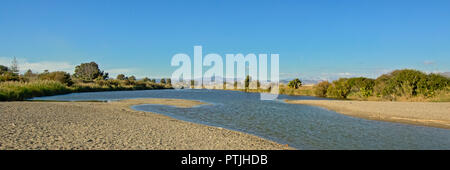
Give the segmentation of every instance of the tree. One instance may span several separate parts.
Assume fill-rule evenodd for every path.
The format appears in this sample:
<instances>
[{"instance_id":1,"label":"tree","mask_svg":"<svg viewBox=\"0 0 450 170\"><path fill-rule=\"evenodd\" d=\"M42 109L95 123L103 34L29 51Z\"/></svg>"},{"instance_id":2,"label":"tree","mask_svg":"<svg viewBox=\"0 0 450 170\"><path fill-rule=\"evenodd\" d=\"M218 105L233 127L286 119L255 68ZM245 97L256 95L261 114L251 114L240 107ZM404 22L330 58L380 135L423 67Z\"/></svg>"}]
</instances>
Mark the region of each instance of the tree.
<instances>
[{"instance_id":1,"label":"tree","mask_svg":"<svg viewBox=\"0 0 450 170\"><path fill-rule=\"evenodd\" d=\"M108 77L108 73L105 74L104 72L99 69L98 64L94 62L89 62L91 63L83 63L77 66L76 66L74 75L73 75L74 77L82 80L91 81L99 77L100 77L103 79L107 79Z\"/></svg>"},{"instance_id":2,"label":"tree","mask_svg":"<svg viewBox=\"0 0 450 170\"><path fill-rule=\"evenodd\" d=\"M19 79L19 78L18 74L14 74L14 73L7 71L9 72L5 72L1 74L0 75L0 82L7 81L18 81Z\"/></svg>"},{"instance_id":3,"label":"tree","mask_svg":"<svg viewBox=\"0 0 450 170\"><path fill-rule=\"evenodd\" d=\"M1 65L0 66L0 74L2 74L9 71L9 68L5 66Z\"/></svg>"},{"instance_id":4,"label":"tree","mask_svg":"<svg viewBox=\"0 0 450 170\"><path fill-rule=\"evenodd\" d=\"M396 70L390 73L387 77L382 93L383 96L390 96L394 98L396 96L412 97L415 96L421 92L427 91L426 90L427 75L419 71L415 70L408 69L404 69L402 70Z\"/></svg>"},{"instance_id":5,"label":"tree","mask_svg":"<svg viewBox=\"0 0 450 170\"><path fill-rule=\"evenodd\" d=\"M165 84L166 84L166 81L163 77L160 81L160 83Z\"/></svg>"},{"instance_id":6,"label":"tree","mask_svg":"<svg viewBox=\"0 0 450 170\"><path fill-rule=\"evenodd\" d=\"M347 82L351 89L351 92L349 93L352 93L360 97L366 98L373 95L373 91L375 83L375 80L373 79L362 77L355 77L347 80Z\"/></svg>"},{"instance_id":7,"label":"tree","mask_svg":"<svg viewBox=\"0 0 450 170\"><path fill-rule=\"evenodd\" d=\"M340 78L340 79L333 81L331 85L328 87L327 92L327 97L331 97L343 99L346 99L351 90L351 86L349 86L349 85L346 78Z\"/></svg>"},{"instance_id":8,"label":"tree","mask_svg":"<svg viewBox=\"0 0 450 170\"><path fill-rule=\"evenodd\" d=\"M250 79L251 79L249 75L247 75L244 82L245 88L246 89L248 89L250 84Z\"/></svg>"},{"instance_id":9,"label":"tree","mask_svg":"<svg viewBox=\"0 0 450 170\"><path fill-rule=\"evenodd\" d=\"M136 77L135 76L131 76L127 79L131 81L136 81Z\"/></svg>"},{"instance_id":10,"label":"tree","mask_svg":"<svg viewBox=\"0 0 450 170\"><path fill-rule=\"evenodd\" d=\"M24 74L25 77L30 77L34 75L31 69L28 69Z\"/></svg>"},{"instance_id":11,"label":"tree","mask_svg":"<svg viewBox=\"0 0 450 170\"><path fill-rule=\"evenodd\" d=\"M11 65L9 71L10 71L14 74L19 74L19 70L18 63L16 57L14 57L11 63Z\"/></svg>"},{"instance_id":12,"label":"tree","mask_svg":"<svg viewBox=\"0 0 450 170\"><path fill-rule=\"evenodd\" d=\"M70 77L70 74L66 72L60 71L54 71L56 72L44 73L43 73L38 76L40 80L50 80L57 81L61 83L65 84L69 86L71 86L73 83Z\"/></svg>"},{"instance_id":13,"label":"tree","mask_svg":"<svg viewBox=\"0 0 450 170\"><path fill-rule=\"evenodd\" d=\"M156 83L156 79L152 79L151 81L152 83Z\"/></svg>"},{"instance_id":14,"label":"tree","mask_svg":"<svg viewBox=\"0 0 450 170\"><path fill-rule=\"evenodd\" d=\"M190 84L191 88L194 88L195 86L195 80L190 80Z\"/></svg>"},{"instance_id":15,"label":"tree","mask_svg":"<svg viewBox=\"0 0 450 170\"><path fill-rule=\"evenodd\" d=\"M123 80L127 79L124 74L120 74L118 75L117 75L116 79L119 80Z\"/></svg>"},{"instance_id":16,"label":"tree","mask_svg":"<svg viewBox=\"0 0 450 170\"><path fill-rule=\"evenodd\" d=\"M298 89L302 84L302 82L297 78L293 80L288 83L288 85L291 89L292 88Z\"/></svg>"},{"instance_id":17,"label":"tree","mask_svg":"<svg viewBox=\"0 0 450 170\"><path fill-rule=\"evenodd\" d=\"M167 78L166 83L169 85L171 85L171 79L169 78Z\"/></svg>"},{"instance_id":18,"label":"tree","mask_svg":"<svg viewBox=\"0 0 450 170\"><path fill-rule=\"evenodd\" d=\"M327 81L323 81L319 83L314 86L314 92L316 96L321 97L326 97L327 91L328 87L329 89L330 83Z\"/></svg>"},{"instance_id":19,"label":"tree","mask_svg":"<svg viewBox=\"0 0 450 170\"><path fill-rule=\"evenodd\" d=\"M141 80L144 82L151 82L151 80L147 77L145 77Z\"/></svg>"},{"instance_id":20,"label":"tree","mask_svg":"<svg viewBox=\"0 0 450 170\"><path fill-rule=\"evenodd\" d=\"M450 85L450 78L445 77L439 74L436 74L432 73L427 76L426 89L426 91L421 90L420 93L421 93L427 96L431 96L435 94L436 91L445 89L447 87Z\"/></svg>"}]
</instances>

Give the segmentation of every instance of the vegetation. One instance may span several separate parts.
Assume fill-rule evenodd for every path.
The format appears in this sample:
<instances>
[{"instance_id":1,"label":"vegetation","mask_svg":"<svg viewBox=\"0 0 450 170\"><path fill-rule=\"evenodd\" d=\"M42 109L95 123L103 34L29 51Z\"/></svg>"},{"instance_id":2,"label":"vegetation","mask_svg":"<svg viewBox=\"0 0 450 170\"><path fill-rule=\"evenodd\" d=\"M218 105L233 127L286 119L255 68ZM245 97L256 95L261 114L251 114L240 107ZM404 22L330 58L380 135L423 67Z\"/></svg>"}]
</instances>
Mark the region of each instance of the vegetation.
<instances>
[{"instance_id":1,"label":"vegetation","mask_svg":"<svg viewBox=\"0 0 450 170\"><path fill-rule=\"evenodd\" d=\"M167 78L167 83L156 83L156 79L145 78L141 80L137 80L135 76L126 77L124 74L119 74L116 79L110 79L107 73L100 70L97 63L93 62L87 63L83 63L77 66L73 75L67 72L59 71L50 72L46 70L42 73L33 73L32 70L28 70L22 75L19 74L16 60L14 59L10 67L0 65L0 101L10 101L23 100L34 97L45 96L69 93L78 92L108 91L121 90L137 90L160 89L171 88L171 80Z\"/></svg>"},{"instance_id":2,"label":"vegetation","mask_svg":"<svg viewBox=\"0 0 450 170\"><path fill-rule=\"evenodd\" d=\"M288 83L288 86L291 88L293 88L298 89L301 85L302 87L302 82L297 78L293 80Z\"/></svg>"},{"instance_id":3,"label":"vegetation","mask_svg":"<svg viewBox=\"0 0 450 170\"><path fill-rule=\"evenodd\" d=\"M86 81L91 81L98 78L105 79L109 78L108 77L108 73L105 73L99 69L98 64L94 62L89 62L91 63L83 63L77 66L76 66L74 75L73 76L73 77Z\"/></svg>"},{"instance_id":4,"label":"vegetation","mask_svg":"<svg viewBox=\"0 0 450 170\"><path fill-rule=\"evenodd\" d=\"M341 78L332 82L324 81L312 86L302 86L302 82L297 78L291 81L286 85L280 83L279 90L279 94L296 95L302 95L346 99L366 100L429 101L450 101L450 79L441 75L432 73L428 74L415 70L407 69L397 70L390 73L382 75L375 79L365 78L366 77ZM104 91L119 90L133 90L156 89L172 88L171 82L171 78L162 78L158 84L155 79L146 78L137 81L135 76L128 77L123 74L117 75L116 79L109 78L108 74L100 70L98 64L94 62L84 63L76 66L74 75L61 71L50 72L46 70L42 73L33 73L32 70L28 70L22 75L19 74L17 60L14 59L10 67L0 65L0 101L7 101L22 100L35 97L77 92ZM256 81L256 89L249 88L252 82L251 77L247 76L244 82L246 92L266 92L270 91L270 87L261 89L259 81ZM195 84L195 80L190 80L191 88ZM233 85L236 90L238 82L234 81ZM226 82L224 82L224 89L226 89Z\"/></svg>"},{"instance_id":5,"label":"vegetation","mask_svg":"<svg viewBox=\"0 0 450 170\"><path fill-rule=\"evenodd\" d=\"M331 97L335 98L346 99L348 94L349 94L352 87L348 84L348 79L344 78L340 78L340 79L333 81L331 85L328 87L326 95L328 96L326 97Z\"/></svg>"},{"instance_id":6,"label":"vegetation","mask_svg":"<svg viewBox=\"0 0 450 170\"><path fill-rule=\"evenodd\" d=\"M327 81L323 81L321 82L320 82L314 86L314 94L319 97L326 97L327 91L328 87L329 89L330 83Z\"/></svg>"},{"instance_id":7,"label":"vegetation","mask_svg":"<svg viewBox=\"0 0 450 170\"><path fill-rule=\"evenodd\" d=\"M428 74L415 70L407 69L397 70L390 73L382 75L375 79L363 77L345 78L341 78L332 82L323 81L313 86L302 86L301 81L299 82L295 79L291 81L286 85L280 83L279 90L279 94L292 95L299 95L325 97L341 99L364 100L380 100L403 101L450 101L450 79L441 75L432 73ZM246 86L246 89L241 91L252 92L267 92L271 89L263 89L258 87L257 89L247 89L250 79L246 78L244 82ZM234 82L235 88L238 82Z\"/></svg>"},{"instance_id":8,"label":"vegetation","mask_svg":"<svg viewBox=\"0 0 450 170\"><path fill-rule=\"evenodd\" d=\"M426 74L416 70L405 69L401 70L396 70L390 73L379 76L376 80L364 77L348 78L342 78L332 82L331 84L327 82L322 82L316 85L315 86L315 94L318 96L345 99L349 98L361 100L366 100L370 99L379 100L395 100L418 101L448 101L450 81L449 78L436 74Z\"/></svg>"},{"instance_id":9,"label":"vegetation","mask_svg":"<svg viewBox=\"0 0 450 170\"><path fill-rule=\"evenodd\" d=\"M65 85L57 81L39 80L40 81L28 82L22 82L14 81L4 82L0 83L0 101L7 101L22 100L33 97L53 95L68 93L72 91Z\"/></svg>"},{"instance_id":10,"label":"vegetation","mask_svg":"<svg viewBox=\"0 0 450 170\"><path fill-rule=\"evenodd\" d=\"M55 72L48 73L50 72L45 72L41 74L38 75L39 80L53 80L61 83L68 86L71 86L73 83L71 79L70 74L62 71L55 71ZM32 76L32 73L31 74Z\"/></svg>"}]
</instances>

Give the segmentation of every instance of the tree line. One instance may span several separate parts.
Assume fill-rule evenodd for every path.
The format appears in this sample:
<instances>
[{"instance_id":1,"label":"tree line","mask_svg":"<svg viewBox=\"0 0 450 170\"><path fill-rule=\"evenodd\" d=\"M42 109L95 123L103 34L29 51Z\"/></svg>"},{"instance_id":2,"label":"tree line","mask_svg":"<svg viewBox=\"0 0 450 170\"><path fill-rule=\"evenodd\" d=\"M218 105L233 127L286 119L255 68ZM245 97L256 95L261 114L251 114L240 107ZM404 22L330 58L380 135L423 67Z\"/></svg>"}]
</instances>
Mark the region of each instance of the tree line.
<instances>
[{"instance_id":1,"label":"tree line","mask_svg":"<svg viewBox=\"0 0 450 170\"><path fill-rule=\"evenodd\" d=\"M27 82L41 80L50 80L57 81L66 85L69 86L80 83L101 83L101 81L114 81L114 79L110 78L108 73L101 71L97 63L93 62L79 64L75 68L74 75L63 71L56 71L50 72L47 70L41 73L35 73L29 69L22 75L19 74L19 72L16 59L14 59L10 67L0 65L0 82L9 81L18 81ZM120 81L124 81L125 84L130 85L137 81L153 83L157 83L155 79L150 79L146 77L138 81L135 76L132 75L128 77L123 74L119 74L115 80ZM159 83L169 85L171 85L171 81L170 78L162 78Z\"/></svg>"},{"instance_id":2,"label":"tree line","mask_svg":"<svg viewBox=\"0 0 450 170\"><path fill-rule=\"evenodd\" d=\"M157 82L156 79L145 78L138 80L133 75L128 77L123 74L119 74L115 79L109 77L109 74L99 69L98 64L94 62L84 63L76 66L73 74L62 71L56 71L50 72L47 70L41 73L36 73L31 70L27 70L24 74L19 74L19 69L17 65L17 61L14 57L10 67L0 65L0 100L23 100L28 98L75 92L105 91L118 90L138 90L161 89L172 88L171 82L170 78L164 78Z\"/></svg>"}]
</instances>

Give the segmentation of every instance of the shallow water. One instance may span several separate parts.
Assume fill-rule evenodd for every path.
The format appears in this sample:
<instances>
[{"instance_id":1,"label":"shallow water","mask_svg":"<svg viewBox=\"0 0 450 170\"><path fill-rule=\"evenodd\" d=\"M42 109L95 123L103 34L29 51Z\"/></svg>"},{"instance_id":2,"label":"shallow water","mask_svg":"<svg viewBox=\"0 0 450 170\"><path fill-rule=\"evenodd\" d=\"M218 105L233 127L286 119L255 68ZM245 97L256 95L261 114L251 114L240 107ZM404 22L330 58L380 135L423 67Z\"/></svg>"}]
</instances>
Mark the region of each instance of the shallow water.
<instances>
[{"instance_id":1,"label":"shallow water","mask_svg":"<svg viewBox=\"0 0 450 170\"><path fill-rule=\"evenodd\" d=\"M210 90L186 90L154 90L76 93L64 95L34 98L36 100L67 100L71 101L84 100L111 100L137 98L171 98L199 100L211 104L190 108L179 108L161 105L144 105L132 106L133 109L164 114L178 119L236 130L249 133L300 149L450 149L450 130L437 128L368 120L346 116L320 107L284 103L281 99L313 99L322 100L321 98L298 96L279 96L279 100L271 101L259 101L259 94L234 91Z\"/></svg>"}]
</instances>

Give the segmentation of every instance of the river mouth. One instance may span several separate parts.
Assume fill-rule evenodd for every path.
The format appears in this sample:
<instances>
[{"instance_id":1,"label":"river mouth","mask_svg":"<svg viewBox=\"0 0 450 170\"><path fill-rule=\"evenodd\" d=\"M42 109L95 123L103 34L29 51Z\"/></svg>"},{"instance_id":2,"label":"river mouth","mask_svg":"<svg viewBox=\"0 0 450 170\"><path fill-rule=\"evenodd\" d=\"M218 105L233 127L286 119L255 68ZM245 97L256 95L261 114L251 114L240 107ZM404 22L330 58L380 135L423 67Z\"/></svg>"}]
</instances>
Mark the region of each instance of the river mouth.
<instances>
[{"instance_id":1,"label":"river mouth","mask_svg":"<svg viewBox=\"0 0 450 170\"><path fill-rule=\"evenodd\" d=\"M450 130L443 129L369 120L345 116L329 110L314 106L290 104L284 103L283 99L309 99L324 100L320 98L297 96L287 96L281 95L277 101L261 101L258 93L247 93L236 91L210 90L196 90L186 89L184 90L157 90L100 92L78 93L36 98L32 100L59 100L68 101L91 100L114 100L138 98L170 98L196 100L211 104L188 108L181 108L163 105L134 105L132 109L163 114L178 119L203 124L230 129L252 134L300 149L450 149Z\"/></svg>"}]
</instances>

